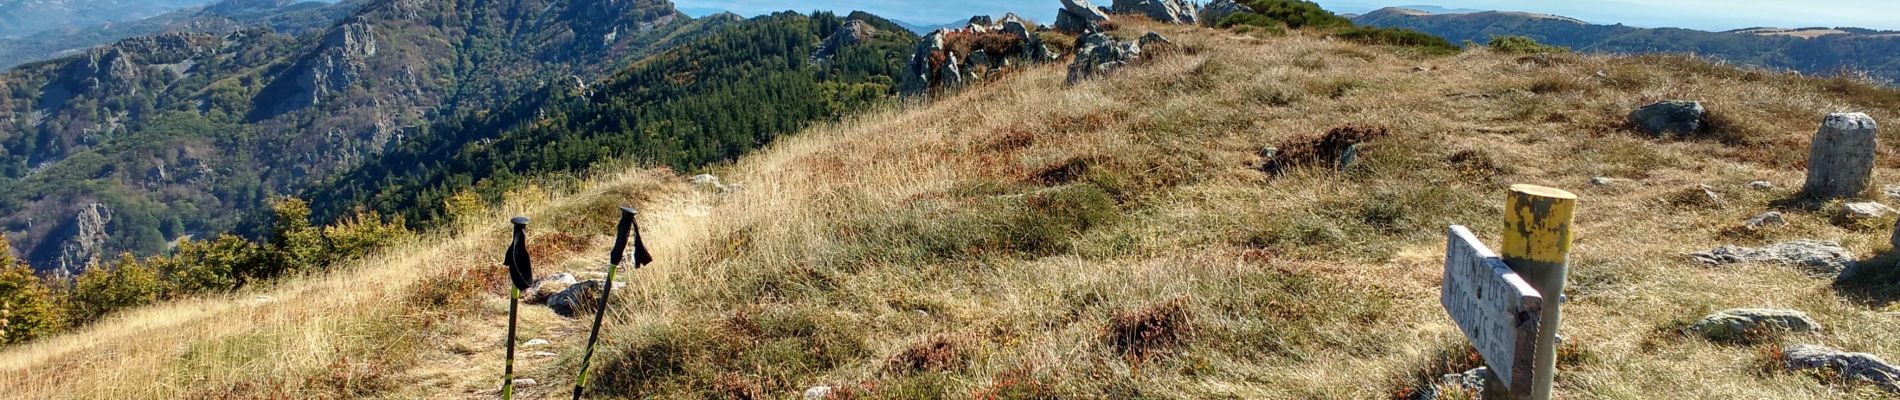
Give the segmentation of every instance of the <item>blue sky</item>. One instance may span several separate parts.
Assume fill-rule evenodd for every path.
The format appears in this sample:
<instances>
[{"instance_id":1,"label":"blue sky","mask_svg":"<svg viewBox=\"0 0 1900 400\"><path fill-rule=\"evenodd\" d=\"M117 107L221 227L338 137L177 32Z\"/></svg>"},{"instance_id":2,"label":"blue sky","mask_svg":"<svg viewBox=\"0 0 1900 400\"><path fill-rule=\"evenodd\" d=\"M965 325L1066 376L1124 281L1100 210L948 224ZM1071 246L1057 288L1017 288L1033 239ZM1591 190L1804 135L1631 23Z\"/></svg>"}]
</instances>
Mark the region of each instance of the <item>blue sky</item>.
<instances>
[{"instance_id":1,"label":"blue sky","mask_svg":"<svg viewBox=\"0 0 1900 400\"><path fill-rule=\"evenodd\" d=\"M1522 0L1318 0L1320 4L1336 12L1363 12L1386 6L1422 4L1453 8L1487 9L1551 13L1606 24L1620 23L1646 27L1682 27L1706 30L1723 30L1761 26L1787 27L1832 26L1853 26L1900 31L1900 0L1822 0L1800 1L1772 0ZM942 23L961 20L976 14L1001 14L1009 11L1049 23L1060 3L1054 0L673 0L681 8L717 8L749 15L782 10L812 11L819 8L840 11L863 10L912 23ZM1096 0L1102 6L1111 0Z\"/></svg>"}]
</instances>

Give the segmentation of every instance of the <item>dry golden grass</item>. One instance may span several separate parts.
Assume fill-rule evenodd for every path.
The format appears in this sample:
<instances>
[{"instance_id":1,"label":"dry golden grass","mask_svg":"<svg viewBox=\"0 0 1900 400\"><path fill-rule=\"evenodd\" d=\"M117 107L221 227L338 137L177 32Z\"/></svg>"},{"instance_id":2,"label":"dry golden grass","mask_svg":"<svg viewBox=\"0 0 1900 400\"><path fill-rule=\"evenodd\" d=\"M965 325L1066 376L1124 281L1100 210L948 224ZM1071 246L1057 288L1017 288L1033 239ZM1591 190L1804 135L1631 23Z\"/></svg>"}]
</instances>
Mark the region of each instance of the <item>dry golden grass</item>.
<instances>
[{"instance_id":1,"label":"dry golden grass","mask_svg":"<svg viewBox=\"0 0 1900 400\"><path fill-rule=\"evenodd\" d=\"M1798 238L1835 239L1868 258L1887 249L1888 230L1835 226L1821 212L1789 208L1790 227L1738 236L1734 227L1797 189L1808 138L1827 111L1863 111L1883 121L1900 117L1897 93L1856 84L1739 70L1673 57L1517 56L1474 51L1442 59L1307 37L1260 38L1143 23L1122 28L1162 30L1184 50L1105 79L1065 88L1062 65L1030 68L926 103L907 104L809 130L716 171L745 190L724 196L695 191L670 171L632 170L604 175L565 195L523 194L483 222L522 213L576 250L538 260L541 272L599 270L615 203L642 206L642 227L660 262L627 275L596 358L594 394L633 398L787 398L818 384L864 398L1386 398L1463 356L1462 340L1437 303L1445 224L1464 224L1494 240L1506 185L1530 183L1573 189L1581 196L1559 393L1565 398L1832 398L1875 395L1862 388L1800 374L1763 372L1761 345L1712 343L1674 333L1682 323L1723 308L1767 306L1805 309L1826 326L1824 333L1775 340L1825 344L1900 359L1895 282L1850 288L1775 265L1701 266L1682 255L1724 244L1753 245ZM472 307L399 307L433 277L462 269L492 280L503 226L470 224L332 273L243 294L140 309L76 333L0 353L0 384L25 398L326 397L494 397L498 385L505 300L492 285ZM1259 148L1348 124L1388 127L1392 135L1367 144L1360 164L1344 172L1299 167L1271 179L1259 170ZM578 361L587 325L526 306L522 338L552 339L557 358L523 359L517 373L543 383L523 390L526 398L561 398ZM1703 100L1722 120L1710 137L1662 141L1619 130L1628 109L1671 97ZM1671 206L1669 195L1705 183L1728 195L1720 206ZM1899 176L1900 158L1883 149L1880 177ZM1589 186L1596 175L1629 179L1614 186ZM1747 181L1777 182L1781 189L1753 192Z\"/></svg>"}]
</instances>

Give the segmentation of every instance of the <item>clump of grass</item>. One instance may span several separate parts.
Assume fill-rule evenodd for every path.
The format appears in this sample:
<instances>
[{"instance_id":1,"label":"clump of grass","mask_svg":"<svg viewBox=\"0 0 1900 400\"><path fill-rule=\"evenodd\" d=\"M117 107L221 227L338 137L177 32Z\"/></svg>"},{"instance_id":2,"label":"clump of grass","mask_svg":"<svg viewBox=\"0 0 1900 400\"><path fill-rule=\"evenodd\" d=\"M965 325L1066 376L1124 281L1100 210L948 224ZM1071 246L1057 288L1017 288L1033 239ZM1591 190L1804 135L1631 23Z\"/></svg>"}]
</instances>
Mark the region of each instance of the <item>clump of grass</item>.
<instances>
[{"instance_id":1,"label":"clump of grass","mask_svg":"<svg viewBox=\"0 0 1900 400\"><path fill-rule=\"evenodd\" d=\"M1391 130L1382 126L1355 124L1349 124L1336 127L1319 136L1298 138L1283 142L1275 147L1277 151L1272 158L1266 159L1263 169L1271 175L1280 175L1295 167L1321 166L1334 167L1352 146L1386 137L1391 135Z\"/></svg>"},{"instance_id":2,"label":"clump of grass","mask_svg":"<svg viewBox=\"0 0 1900 400\"><path fill-rule=\"evenodd\" d=\"M1105 331L1105 341L1122 356L1136 364L1171 354L1175 350L1187 344L1194 332L1191 310L1186 297L1178 297L1167 301L1133 310L1126 310L1114 316Z\"/></svg>"},{"instance_id":3,"label":"clump of grass","mask_svg":"<svg viewBox=\"0 0 1900 400\"><path fill-rule=\"evenodd\" d=\"M697 393L722 397L734 394L730 389L740 389L747 393L783 393L804 390L809 383L800 380L812 373L845 366L868 355L859 324L821 309L806 307L735 311L722 319L667 326L642 326L620 350L605 356L596 373L595 392L609 396L643 397L662 392ZM728 374L746 379L738 380L720 377Z\"/></svg>"}]
</instances>

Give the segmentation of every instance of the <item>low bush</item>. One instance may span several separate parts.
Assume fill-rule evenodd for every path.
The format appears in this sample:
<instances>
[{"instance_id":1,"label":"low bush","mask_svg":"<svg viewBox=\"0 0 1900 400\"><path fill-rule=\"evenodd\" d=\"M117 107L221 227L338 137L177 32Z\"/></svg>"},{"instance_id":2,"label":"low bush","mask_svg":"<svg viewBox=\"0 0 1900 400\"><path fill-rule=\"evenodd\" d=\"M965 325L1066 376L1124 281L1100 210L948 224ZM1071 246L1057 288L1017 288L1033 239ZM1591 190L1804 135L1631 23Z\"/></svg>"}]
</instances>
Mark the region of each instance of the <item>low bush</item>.
<instances>
[{"instance_id":1,"label":"low bush","mask_svg":"<svg viewBox=\"0 0 1900 400\"><path fill-rule=\"evenodd\" d=\"M1351 27L1340 30L1336 34L1339 38L1362 44L1396 46L1418 48L1431 55L1446 55L1459 53L1462 49L1439 37L1413 30L1397 28L1357 27Z\"/></svg>"},{"instance_id":2,"label":"low bush","mask_svg":"<svg viewBox=\"0 0 1900 400\"><path fill-rule=\"evenodd\" d=\"M1506 53L1520 54L1565 53L1570 51L1566 47L1541 44L1529 37L1514 35L1505 35L1492 37L1487 46L1495 51Z\"/></svg>"}]
</instances>

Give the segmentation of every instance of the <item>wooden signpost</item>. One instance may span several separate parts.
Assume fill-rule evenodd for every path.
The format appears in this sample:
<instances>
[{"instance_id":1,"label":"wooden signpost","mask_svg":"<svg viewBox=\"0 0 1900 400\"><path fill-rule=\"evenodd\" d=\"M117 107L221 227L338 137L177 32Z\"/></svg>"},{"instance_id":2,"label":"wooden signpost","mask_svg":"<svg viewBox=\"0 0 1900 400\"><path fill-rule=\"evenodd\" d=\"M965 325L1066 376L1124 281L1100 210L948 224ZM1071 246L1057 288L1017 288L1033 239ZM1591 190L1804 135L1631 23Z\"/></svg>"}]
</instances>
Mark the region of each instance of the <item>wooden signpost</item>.
<instances>
[{"instance_id":1,"label":"wooden signpost","mask_svg":"<svg viewBox=\"0 0 1900 400\"><path fill-rule=\"evenodd\" d=\"M1440 302L1480 354L1496 378L1513 393L1531 393L1530 385L1535 368L1535 347L1539 329L1539 317L1544 301L1542 296L1463 226L1451 226L1448 234L1449 242Z\"/></svg>"},{"instance_id":2,"label":"wooden signpost","mask_svg":"<svg viewBox=\"0 0 1900 400\"><path fill-rule=\"evenodd\" d=\"M1551 400L1554 380L1557 331L1561 323L1562 295L1567 277L1567 261L1572 242L1571 229L1577 196L1559 189L1528 185L1511 186L1506 211L1502 256L1492 252L1467 229L1458 225L1449 228L1444 280L1440 303L1483 357L1496 382L1487 384L1487 393L1501 388L1509 399Z\"/></svg>"}]
</instances>

